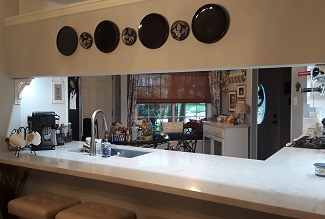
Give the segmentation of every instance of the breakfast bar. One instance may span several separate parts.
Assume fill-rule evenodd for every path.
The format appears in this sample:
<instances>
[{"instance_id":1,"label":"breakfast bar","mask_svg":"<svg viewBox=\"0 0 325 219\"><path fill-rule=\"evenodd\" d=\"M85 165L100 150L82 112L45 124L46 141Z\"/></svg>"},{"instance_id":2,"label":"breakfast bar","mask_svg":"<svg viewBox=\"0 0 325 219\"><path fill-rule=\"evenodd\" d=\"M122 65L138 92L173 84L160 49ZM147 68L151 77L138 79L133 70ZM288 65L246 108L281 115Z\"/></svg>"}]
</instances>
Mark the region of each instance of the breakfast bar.
<instances>
[{"instance_id":1,"label":"breakfast bar","mask_svg":"<svg viewBox=\"0 0 325 219\"><path fill-rule=\"evenodd\" d=\"M75 141L58 147L54 150L37 151L35 155L28 150L21 151L20 157L16 157L13 152L0 152L0 164L27 168L32 171L27 191L28 192L50 189L79 196L85 200L109 195L108 199L116 204L125 206L137 212L140 218L146 212L155 212L160 215L177 218L236 218L243 214L251 218L325 218L325 178L316 176L313 164L317 162L325 162L325 152L321 150L315 150L285 147L265 161L222 156L201 154L117 145L112 147L145 152L141 155L131 158L115 156L104 158L100 155L92 156L79 150L84 143Z\"/></svg>"}]
</instances>

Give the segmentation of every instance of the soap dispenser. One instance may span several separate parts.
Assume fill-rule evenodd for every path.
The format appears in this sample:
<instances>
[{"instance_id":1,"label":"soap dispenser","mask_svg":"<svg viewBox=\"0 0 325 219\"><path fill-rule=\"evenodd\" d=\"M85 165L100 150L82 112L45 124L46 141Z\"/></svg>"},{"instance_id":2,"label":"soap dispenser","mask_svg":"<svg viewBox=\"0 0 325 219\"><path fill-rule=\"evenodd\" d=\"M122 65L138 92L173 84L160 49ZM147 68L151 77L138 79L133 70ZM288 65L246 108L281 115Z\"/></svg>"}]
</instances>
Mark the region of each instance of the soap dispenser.
<instances>
[{"instance_id":1,"label":"soap dispenser","mask_svg":"<svg viewBox=\"0 0 325 219\"><path fill-rule=\"evenodd\" d=\"M105 137L103 144L102 142L102 149L101 147L102 151L101 149L102 153L102 157L110 157L111 153L111 145L108 140L108 136L106 134Z\"/></svg>"}]
</instances>

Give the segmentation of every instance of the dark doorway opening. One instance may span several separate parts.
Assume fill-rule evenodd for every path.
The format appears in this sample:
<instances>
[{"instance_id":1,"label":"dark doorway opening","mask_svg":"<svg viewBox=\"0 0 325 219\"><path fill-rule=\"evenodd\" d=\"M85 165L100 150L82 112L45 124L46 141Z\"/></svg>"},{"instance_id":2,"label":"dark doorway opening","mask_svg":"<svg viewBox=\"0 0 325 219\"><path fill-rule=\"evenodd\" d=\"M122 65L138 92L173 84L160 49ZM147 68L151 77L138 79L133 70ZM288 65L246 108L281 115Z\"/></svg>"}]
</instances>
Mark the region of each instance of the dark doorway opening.
<instances>
[{"instance_id":1,"label":"dark doorway opening","mask_svg":"<svg viewBox=\"0 0 325 219\"><path fill-rule=\"evenodd\" d=\"M267 69L258 69L258 84L263 86L265 94L265 112L263 121L257 125L257 159L264 160L266 159L278 151L290 141L290 130L291 108L291 68L271 68Z\"/></svg>"}]
</instances>

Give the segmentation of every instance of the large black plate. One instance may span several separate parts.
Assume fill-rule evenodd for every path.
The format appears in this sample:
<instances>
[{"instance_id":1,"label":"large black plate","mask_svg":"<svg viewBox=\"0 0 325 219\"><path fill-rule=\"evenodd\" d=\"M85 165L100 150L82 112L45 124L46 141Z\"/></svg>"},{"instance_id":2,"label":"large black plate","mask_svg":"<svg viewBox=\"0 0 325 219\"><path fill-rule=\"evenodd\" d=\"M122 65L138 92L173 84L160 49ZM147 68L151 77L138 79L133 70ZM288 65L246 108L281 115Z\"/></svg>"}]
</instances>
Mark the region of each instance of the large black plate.
<instances>
[{"instance_id":1,"label":"large black plate","mask_svg":"<svg viewBox=\"0 0 325 219\"><path fill-rule=\"evenodd\" d=\"M118 28L116 24L111 21L105 20L101 22L97 25L97 26L94 33L94 39L96 47L102 52L107 53L109 53L115 50L118 45L120 36Z\"/></svg>"},{"instance_id":2,"label":"large black plate","mask_svg":"<svg viewBox=\"0 0 325 219\"><path fill-rule=\"evenodd\" d=\"M207 4L198 9L193 17L192 22L192 32L196 39L204 43L214 43L218 41L224 37L228 30L229 26L229 18L228 14L224 8L218 5L214 4Z\"/></svg>"},{"instance_id":3,"label":"large black plate","mask_svg":"<svg viewBox=\"0 0 325 219\"><path fill-rule=\"evenodd\" d=\"M156 49L162 46L167 40L169 32L169 25L167 21L162 15L153 13L145 16L142 20L140 24L138 32L141 43L146 47L152 49Z\"/></svg>"},{"instance_id":4,"label":"large black plate","mask_svg":"<svg viewBox=\"0 0 325 219\"><path fill-rule=\"evenodd\" d=\"M71 55L76 51L78 43L78 37L76 32L72 27L68 26L63 26L59 31L57 35L57 39L56 44L57 42L57 47L60 53L66 56L70 56Z\"/></svg>"}]
</instances>

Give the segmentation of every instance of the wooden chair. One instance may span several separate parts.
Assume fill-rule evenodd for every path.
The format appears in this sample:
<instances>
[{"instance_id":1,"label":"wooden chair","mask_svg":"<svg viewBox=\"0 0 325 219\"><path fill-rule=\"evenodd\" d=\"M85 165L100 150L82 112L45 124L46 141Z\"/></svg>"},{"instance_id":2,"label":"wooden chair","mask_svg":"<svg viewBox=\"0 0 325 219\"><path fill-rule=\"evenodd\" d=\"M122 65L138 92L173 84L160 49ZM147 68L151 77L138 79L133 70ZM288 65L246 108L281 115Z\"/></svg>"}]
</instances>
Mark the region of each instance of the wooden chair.
<instances>
[{"instance_id":1,"label":"wooden chair","mask_svg":"<svg viewBox=\"0 0 325 219\"><path fill-rule=\"evenodd\" d=\"M190 152L195 153L196 149L197 142L199 135L201 131L201 124L200 124L196 122L189 122L183 125L183 138L179 140L176 146L176 149L182 151L186 152Z\"/></svg>"}]
</instances>

